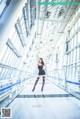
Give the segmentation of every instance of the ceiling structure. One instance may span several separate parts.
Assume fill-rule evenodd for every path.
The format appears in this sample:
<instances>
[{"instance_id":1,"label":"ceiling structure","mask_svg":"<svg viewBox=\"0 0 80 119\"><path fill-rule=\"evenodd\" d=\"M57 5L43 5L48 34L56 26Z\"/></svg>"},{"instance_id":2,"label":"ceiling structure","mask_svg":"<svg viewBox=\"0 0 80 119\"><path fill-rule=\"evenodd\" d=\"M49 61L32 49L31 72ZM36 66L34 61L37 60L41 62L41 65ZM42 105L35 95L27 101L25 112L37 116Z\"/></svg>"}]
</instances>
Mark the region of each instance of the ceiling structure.
<instances>
[{"instance_id":1,"label":"ceiling structure","mask_svg":"<svg viewBox=\"0 0 80 119\"><path fill-rule=\"evenodd\" d=\"M40 0L36 2L36 13L37 23L36 38L37 43L36 47L37 49L38 57L41 57L46 58L50 56L54 50L54 47L57 42L62 34L64 33L64 30L69 20L74 12L75 8L76 10L77 5L58 5L60 4L54 5L44 5L46 4L42 5L38 4L38 2L42 2L40 3L45 2L45 3L48 2L61 2L62 0ZM75 2L79 2L80 0L63 0L64 3L65 2L71 2L71 1Z\"/></svg>"},{"instance_id":2,"label":"ceiling structure","mask_svg":"<svg viewBox=\"0 0 80 119\"><path fill-rule=\"evenodd\" d=\"M15 25L15 32L17 32L21 43L23 47L29 46L28 39L30 39L31 34L31 30L35 25L36 29L36 33L34 33L35 37L34 40L35 38L36 47L34 51L32 49L32 53L33 52L35 51L36 53L33 53L33 59L36 55L37 52L37 57L41 57L45 60L49 60L52 53L55 53L55 47L58 42L60 38L60 36L64 35L64 30L71 17L74 13L75 9L76 9L77 5L63 5L55 4L45 5L47 4L41 5L40 2L46 2L54 2L59 3L57 2L62 2L62 0L20 0L12 0L10 4L6 9L2 15L0 19L0 39L1 37L0 44L0 52L1 50L8 39L12 36L13 32L13 28ZM69 2L73 1L76 2L80 2L80 0L63 0L63 2ZM18 25L19 27L20 32L18 32ZM27 62L26 60L28 59L24 58L24 61ZM24 34L25 37L20 37ZM30 47L32 47L33 44L32 43ZM26 50L25 49L27 55L28 54ZM5 37L4 39L4 35L5 33ZM7 45L10 45L10 41L9 44ZM23 34L21 33L24 32ZM1 0L3 1L5 0ZM16 2L16 6L15 4ZM10 35L9 33L10 31ZM13 48L14 50L14 47ZM34 64L34 61L33 62Z\"/></svg>"}]
</instances>

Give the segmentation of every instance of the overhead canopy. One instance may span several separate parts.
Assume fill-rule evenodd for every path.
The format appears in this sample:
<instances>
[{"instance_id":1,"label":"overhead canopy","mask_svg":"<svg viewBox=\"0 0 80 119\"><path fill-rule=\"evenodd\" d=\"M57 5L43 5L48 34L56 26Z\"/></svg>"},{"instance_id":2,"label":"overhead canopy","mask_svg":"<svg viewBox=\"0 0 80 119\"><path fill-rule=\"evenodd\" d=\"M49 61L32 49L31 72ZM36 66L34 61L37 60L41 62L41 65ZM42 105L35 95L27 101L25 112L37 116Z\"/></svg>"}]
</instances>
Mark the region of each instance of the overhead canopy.
<instances>
[{"instance_id":1,"label":"overhead canopy","mask_svg":"<svg viewBox=\"0 0 80 119\"><path fill-rule=\"evenodd\" d=\"M68 0L63 0L63 3L62 0L39 0L36 4L36 13L37 23L37 27L36 36L37 46L36 46L38 51L39 57L44 57L44 58L48 56L50 56L50 55L53 51L51 50L54 50L55 43L59 40L60 36L64 33L64 30L71 16L74 12L74 11L78 4L76 6L75 2L79 2L79 0L72 0L74 1ZM74 2L74 4L71 4L71 2ZM54 2L56 4L51 4Z\"/></svg>"}]
</instances>

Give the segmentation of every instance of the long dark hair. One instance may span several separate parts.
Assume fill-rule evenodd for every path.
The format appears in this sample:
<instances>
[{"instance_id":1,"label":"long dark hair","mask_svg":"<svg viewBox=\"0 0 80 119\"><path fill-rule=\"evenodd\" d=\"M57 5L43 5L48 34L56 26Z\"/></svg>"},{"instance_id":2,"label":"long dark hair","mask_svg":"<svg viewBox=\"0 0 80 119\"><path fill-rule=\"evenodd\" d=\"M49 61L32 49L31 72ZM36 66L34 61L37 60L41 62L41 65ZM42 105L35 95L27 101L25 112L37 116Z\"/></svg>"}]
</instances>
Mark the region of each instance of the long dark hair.
<instances>
[{"instance_id":1,"label":"long dark hair","mask_svg":"<svg viewBox=\"0 0 80 119\"><path fill-rule=\"evenodd\" d=\"M44 66L44 62L42 58L40 58L42 66L43 64Z\"/></svg>"}]
</instances>

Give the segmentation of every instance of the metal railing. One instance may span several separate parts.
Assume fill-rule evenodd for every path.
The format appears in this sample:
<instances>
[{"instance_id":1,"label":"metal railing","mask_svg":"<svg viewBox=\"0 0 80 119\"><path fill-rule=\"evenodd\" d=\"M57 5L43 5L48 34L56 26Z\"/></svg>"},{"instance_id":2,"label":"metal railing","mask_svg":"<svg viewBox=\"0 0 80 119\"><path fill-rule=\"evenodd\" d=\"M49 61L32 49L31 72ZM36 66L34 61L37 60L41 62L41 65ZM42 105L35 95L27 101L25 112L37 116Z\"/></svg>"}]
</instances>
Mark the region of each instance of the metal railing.
<instances>
[{"instance_id":1,"label":"metal railing","mask_svg":"<svg viewBox=\"0 0 80 119\"><path fill-rule=\"evenodd\" d=\"M52 73L50 72L51 73L46 75L48 76L50 81L62 88L64 89L75 96L80 99L80 72L79 71L80 69L77 69L80 67L76 67L76 72L77 73L72 74L68 73L70 74L67 74L67 71L65 67L62 69L54 69L54 71ZM71 67L74 68L75 68L75 67Z\"/></svg>"},{"instance_id":2,"label":"metal railing","mask_svg":"<svg viewBox=\"0 0 80 119\"><path fill-rule=\"evenodd\" d=\"M7 97L7 100L5 104L4 103L5 106L9 104L21 91L22 90L25 88L26 83L28 79L30 79L36 75L34 74L31 75L30 72L24 71L26 70L21 70L17 68L4 64L0 63L0 69L14 70L13 71L14 73L15 74L10 77L6 77L6 75L4 78L4 76L0 78L1 79L0 82L0 103L2 104L5 100Z\"/></svg>"}]
</instances>

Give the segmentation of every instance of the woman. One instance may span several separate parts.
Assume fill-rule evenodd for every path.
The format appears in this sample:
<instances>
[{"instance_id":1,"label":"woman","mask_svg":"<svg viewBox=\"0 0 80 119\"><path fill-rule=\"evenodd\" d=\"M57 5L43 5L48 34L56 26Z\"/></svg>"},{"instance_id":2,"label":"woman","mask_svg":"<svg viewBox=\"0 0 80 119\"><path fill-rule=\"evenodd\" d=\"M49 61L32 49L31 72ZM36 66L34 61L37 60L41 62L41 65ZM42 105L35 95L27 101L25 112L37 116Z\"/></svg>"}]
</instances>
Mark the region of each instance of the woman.
<instances>
[{"instance_id":1,"label":"woman","mask_svg":"<svg viewBox=\"0 0 80 119\"><path fill-rule=\"evenodd\" d=\"M36 90L35 89L35 87L39 80L42 75L43 81L43 82L42 86L41 91L43 91L43 89L45 82L45 72L43 68L44 65L45 67L43 59L41 57L38 62L38 67L39 71L38 75L37 80L36 80L32 91Z\"/></svg>"}]
</instances>

